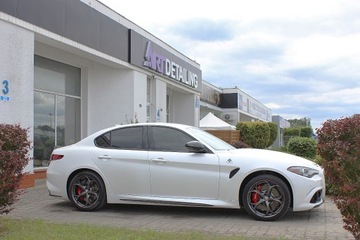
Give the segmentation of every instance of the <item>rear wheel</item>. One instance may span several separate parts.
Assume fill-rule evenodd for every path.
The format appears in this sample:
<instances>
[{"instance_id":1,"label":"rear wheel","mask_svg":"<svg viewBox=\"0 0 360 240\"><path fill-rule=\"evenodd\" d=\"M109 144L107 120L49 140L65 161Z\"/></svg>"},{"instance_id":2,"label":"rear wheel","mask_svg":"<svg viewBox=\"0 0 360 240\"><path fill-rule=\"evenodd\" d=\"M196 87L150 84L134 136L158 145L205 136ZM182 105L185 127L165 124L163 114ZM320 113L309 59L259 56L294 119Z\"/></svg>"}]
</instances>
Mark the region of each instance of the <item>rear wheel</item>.
<instances>
[{"instance_id":1,"label":"rear wheel","mask_svg":"<svg viewBox=\"0 0 360 240\"><path fill-rule=\"evenodd\" d=\"M291 195L288 186L284 182L284 181L277 177L272 175L259 175L248 182L245 187L243 193L242 200L245 210L253 217L258 220L267 221L272 221L282 217L286 214L289 208L291 200Z\"/></svg>"},{"instance_id":2,"label":"rear wheel","mask_svg":"<svg viewBox=\"0 0 360 240\"><path fill-rule=\"evenodd\" d=\"M79 210L86 211L91 211L99 209L105 206L106 202L106 192L104 184L102 180L96 173L89 171L83 171L78 173L72 178L68 187L68 195L71 201Z\"/></svg>"}]
</instances>

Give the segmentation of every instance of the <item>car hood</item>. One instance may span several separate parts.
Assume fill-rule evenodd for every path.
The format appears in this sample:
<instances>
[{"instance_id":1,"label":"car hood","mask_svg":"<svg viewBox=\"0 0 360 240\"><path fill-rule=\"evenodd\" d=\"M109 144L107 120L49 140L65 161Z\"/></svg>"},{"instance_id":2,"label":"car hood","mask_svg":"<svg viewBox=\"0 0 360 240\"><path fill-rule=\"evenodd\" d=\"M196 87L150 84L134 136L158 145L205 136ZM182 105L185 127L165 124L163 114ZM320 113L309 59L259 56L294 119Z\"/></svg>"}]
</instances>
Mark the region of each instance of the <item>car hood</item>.
<instances>
[{"instance_id":1,"label":"car hood","mask_svg":"<svg viewBox=\"0 0 360 240\"><path fill-rule=\"evenodd\" d=\"M256 161L256 163L263 166L277 166L281 165L285 168L292 166L302 166L309 167L315 169L321 170L322 168L317 164L311 161L301 157L286 153L270 150L257 149L249 148L243 148L241 149L229 150L231 156L233 160L237 159L241 161L247 160L248 161Z\"/></svg>"}]
</instances>

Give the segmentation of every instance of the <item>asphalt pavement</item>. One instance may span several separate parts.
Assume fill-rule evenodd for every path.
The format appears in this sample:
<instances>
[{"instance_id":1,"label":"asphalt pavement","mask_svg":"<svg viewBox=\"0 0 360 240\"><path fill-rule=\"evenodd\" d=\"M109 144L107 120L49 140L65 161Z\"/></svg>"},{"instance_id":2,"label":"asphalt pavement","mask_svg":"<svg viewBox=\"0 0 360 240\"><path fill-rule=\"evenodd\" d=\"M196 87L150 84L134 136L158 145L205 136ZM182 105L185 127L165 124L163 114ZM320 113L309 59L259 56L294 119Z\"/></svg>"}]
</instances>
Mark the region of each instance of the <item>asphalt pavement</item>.
<instances>
[{"instance_id":1,"label":"asphalt pavement","mask_svg":"<svg viewBox=\"0 0 360 240\"><path fill-rule=\"evenodd\" d=\"M49 196L44 180L38 180L35 187L27 189L26 193L21 196L18 202L14 204L14 209L6 216L15 219L41 219L49 222L74 224L83 223L93 225L119 227L123 227L133 229L149 229L159 231L177 231L181 232L192 231L197 231L225 235L254 237L261 239L272 239L283 238L281 239L341 240L354 239L353 235L343 228L343 222L339 211L328 196L324 204L317 208L310 211L302 212L290 212L281 219L274 222L268 222L256 221L249 217L244 210L215 209L195 208L167 207L142 206L136 205L109 205L103 209L95 212L80 212L73 207L68 200Z\"/></svg>"}]
</instances>

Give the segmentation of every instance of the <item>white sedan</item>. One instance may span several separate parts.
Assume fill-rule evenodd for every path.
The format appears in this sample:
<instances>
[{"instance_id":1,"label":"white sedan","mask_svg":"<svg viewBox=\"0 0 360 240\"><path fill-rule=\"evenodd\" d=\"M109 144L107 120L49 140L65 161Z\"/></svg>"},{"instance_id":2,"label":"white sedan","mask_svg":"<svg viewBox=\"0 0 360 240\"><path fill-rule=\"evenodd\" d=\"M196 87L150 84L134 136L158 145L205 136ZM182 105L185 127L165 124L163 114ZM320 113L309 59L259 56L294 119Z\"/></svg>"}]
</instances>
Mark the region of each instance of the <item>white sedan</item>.
<instances>
[{"instance_id":1,"label":"white sedan","mask_svg":"<svg viewBox=\"0 0 360 240\"><path fill-rule=\"evenodd\" d=\"M68 198L79 210L88 211L97 210L107 204L144 204L201 207L232 208L236 209L242 207L257 220L275 220L285 215L291 207L295 211L309 210L322 204L325 196L325 182L322 168L310 161L299 157L274 151L245 148L237 149L210 134L195 127L177 124L157 123L146 123L117 126L99 131L72 145L56 149L52 152L50 164L47 171L47 185L50 195Z\"/></svg>"}]
</instances>

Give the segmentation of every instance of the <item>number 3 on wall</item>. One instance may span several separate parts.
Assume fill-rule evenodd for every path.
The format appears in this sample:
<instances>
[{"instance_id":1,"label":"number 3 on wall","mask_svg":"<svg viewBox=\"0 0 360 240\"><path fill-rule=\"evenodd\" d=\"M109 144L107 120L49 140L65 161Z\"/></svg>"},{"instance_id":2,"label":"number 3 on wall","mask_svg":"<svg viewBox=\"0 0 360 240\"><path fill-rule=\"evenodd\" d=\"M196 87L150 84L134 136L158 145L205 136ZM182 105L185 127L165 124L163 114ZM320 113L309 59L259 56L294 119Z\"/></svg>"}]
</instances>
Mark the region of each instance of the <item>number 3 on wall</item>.
<instances>
[{"instance_id":1,"label":"number 3 on wall","mask_svg":"<svg viewBox=\"0 0 360 240\"><path fill-rule=\"evenodd\" d=\"M2 92L4 93L2 94L6 94L5 95L9 93L9 84L8 80L4 80L2 81L3 87Z\"/></svg>"}]
</instances>

